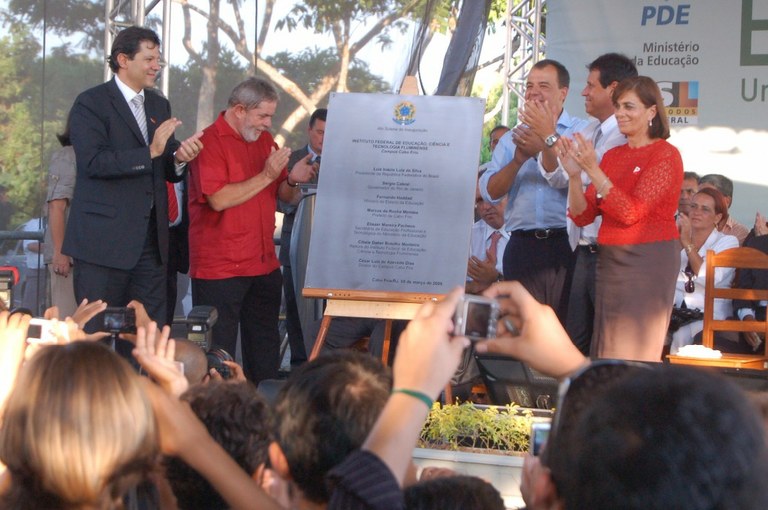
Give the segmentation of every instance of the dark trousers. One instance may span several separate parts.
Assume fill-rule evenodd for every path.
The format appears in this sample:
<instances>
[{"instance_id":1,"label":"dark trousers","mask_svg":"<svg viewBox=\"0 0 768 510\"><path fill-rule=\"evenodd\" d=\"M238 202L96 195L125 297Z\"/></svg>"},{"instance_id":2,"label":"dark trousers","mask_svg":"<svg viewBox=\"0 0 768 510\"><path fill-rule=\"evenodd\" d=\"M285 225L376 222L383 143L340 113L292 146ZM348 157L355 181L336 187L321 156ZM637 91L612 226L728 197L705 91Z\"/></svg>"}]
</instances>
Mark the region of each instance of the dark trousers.
<instances>
[{"instance_id":1,"label":"dark trousers","mask_svg":"<svg viewBox=\"0 0 768 510\"><path fill-rule=\"evenodd\" d=\"M589 355L594 323L595 300L596 294L596 281L597 249L595 245L590 246L578 246L575 253L576 259L569 296L566 320L566 330L573 342L585 356Z\"/></svg>"},{"instance_id":2,"label":"dark trousers","mask_svg":"<svg viewBox=\"0 0 768 510\"><path fill-rule=\"evenodd\" d=\"M169 228L169 250L167 262L166 277L166 293L167 297L166 318L166 324L173 324L177 299L178 289L178 273L186 273L188 269L188 264L185 264L185 254L187 239L185 233L181 231L185 226L181 225Z\"/></svg>"},{"instance_id":3,"label":"dark trousers","mask_svg":"<svg viewBox=\"0 0 768 510\"><path fill-rule=\"evenodd\" d=\"M280 307L282 278L279 268L269 274L260 276L238 277L213 280L192 278L192 293L194 306L207 305L217 307L218 319L212 330L212 341L215 346L224 349L234 357L237 343L238 327L240 328L243 366L245 374L249 381L256 384L265 379L277 378L280 360L279 355L280 342L278 330L278 320Z\"/></svg>"},{"instance_id":4,"label":"dark trousers","mask_svg":"<svg viewBox=\"0 0 768 510\"><path fill-rule=\"evenodd\" d=\"M283 291L285 300L286 314L286 328L288 336L291 354L291 365L296 366L301 364L307 360L307 356L299 313L297 307L295 289L292 274L291 266L283 266Z\"/></svg>"},{"instance_id":5,"label":"dark trousers","mask_svg":"<svg viewBox=\"0 0 768 510\"><path fill-rule=\"evenodd\" d=\"M135 267L129 270L116 269L75 259L73 268L74 288L76 300L79 304L86 297L90 302L102 299L111 307L125 307L132 299L143 303L149 317L161 327L166 324L166 271L160 257L154 221L151 220L143 251ZM85 325L85 331L94 332L102 329L103 315L99 314Z\"/></svg>"},{"instance_id":6,"label":"dark trousers","mask_svg":"<svg viewBox=\"0 0 768 510\"><path fill-rule=\"evenodd\" d=\"M556 234L546 238L538 238L530 231L514 231L510 233L510 239L506 247L503 258L504 280L518 280L532 295L537 301L552 307L563 325L567 314L567 305L574 263L574 255L569 243L564 227Z\"/></svg>"},{"instance_id":7,"label":"dark trousers","mask_svg":"<svg viewBox=\"0 0 768 510\"><path fill-rule=\"evenodd\" d=\"M370 318L334 317L331 321L321 353L326 353L336 349L348 348L364 337L369 337L368 350L371 356L381 360L383 354L384 338L386 320ZM393 362L397 344L400 335L407 325L409 321L397 320L392 322L389 353L387 363L391 366ZM312 334L316 340L322 318L314 324Z\"/></svg>"}]
</instances>

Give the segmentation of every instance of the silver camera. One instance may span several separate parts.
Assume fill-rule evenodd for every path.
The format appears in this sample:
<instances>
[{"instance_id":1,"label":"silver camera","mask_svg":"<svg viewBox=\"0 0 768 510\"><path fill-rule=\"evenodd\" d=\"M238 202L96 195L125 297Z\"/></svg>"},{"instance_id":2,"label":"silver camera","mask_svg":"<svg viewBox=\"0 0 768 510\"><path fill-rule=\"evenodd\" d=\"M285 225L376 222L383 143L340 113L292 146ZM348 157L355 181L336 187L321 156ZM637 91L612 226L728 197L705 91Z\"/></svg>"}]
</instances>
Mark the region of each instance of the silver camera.
<instances>
[{"instance_id":1,"label":"silver camera","mask_svg":"<svg viewBox=\"0 0 768 510\"><path fill-rule=\"evenodd\" d=\"M496 300L474 295L464 295L459 302L457 306L454 318L454 335L459 336L465 336L474 341L477 341L496 337L497 323L499 316L500 309Z\"/></svg>"}]
</instances>

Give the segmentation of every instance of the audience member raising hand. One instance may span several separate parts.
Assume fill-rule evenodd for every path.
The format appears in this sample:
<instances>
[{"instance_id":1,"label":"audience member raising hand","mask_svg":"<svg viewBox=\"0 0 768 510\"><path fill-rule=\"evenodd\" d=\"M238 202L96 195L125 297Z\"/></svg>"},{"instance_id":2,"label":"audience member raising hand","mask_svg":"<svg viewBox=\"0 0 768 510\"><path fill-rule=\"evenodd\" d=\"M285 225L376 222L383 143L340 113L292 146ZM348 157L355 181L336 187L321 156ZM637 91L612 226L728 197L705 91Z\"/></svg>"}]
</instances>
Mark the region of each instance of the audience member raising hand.
<instances>
[{"instance_id":1,"label":"audience member raising hand","mask_svg":"<svg viewBox=\"0 0 768 510\"><path fill-rule=\"evenodd\" d=\"M146 328L142 326L137 328L136 341L136 346L133 350L133 356L152 379L160 385L165 391L177 397L186 391L189 385L188 381L184 376L183 365L175 361L175 341L170 338L170 327L166 326L158 333L156 323L151 321Z\"/></svg>"}]
</instances>

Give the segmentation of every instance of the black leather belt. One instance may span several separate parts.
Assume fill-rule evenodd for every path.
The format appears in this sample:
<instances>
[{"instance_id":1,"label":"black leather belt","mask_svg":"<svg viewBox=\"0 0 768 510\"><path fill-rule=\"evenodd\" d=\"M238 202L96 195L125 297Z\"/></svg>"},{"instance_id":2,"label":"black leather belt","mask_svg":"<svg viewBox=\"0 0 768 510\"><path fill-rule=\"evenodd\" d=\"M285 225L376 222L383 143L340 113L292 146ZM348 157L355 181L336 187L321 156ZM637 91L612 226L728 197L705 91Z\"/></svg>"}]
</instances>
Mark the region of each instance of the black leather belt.
<instances>
[{"instance_id":1,"label":"black leather belt","mask_svg":"<svg viewBox=\"0 0 768 510\"><path fill-rule=\"evenodd\" d=\"M550 228L546 229L520 230L510 231L510 235L520 237L525 237L534 238L540 240L567 236L567 228Z\"/></svg>"},{"instance_id":2,"label":"black leather belt","mask_svg":"<svg viewBox=\"0 0 768 510\"><path fill-rule=\"evenodd\" d=\"M596 244L582 245L581 244L576 247L591 254L595 254L598 253L598 245Z\"/></svg>"}]
</instances>

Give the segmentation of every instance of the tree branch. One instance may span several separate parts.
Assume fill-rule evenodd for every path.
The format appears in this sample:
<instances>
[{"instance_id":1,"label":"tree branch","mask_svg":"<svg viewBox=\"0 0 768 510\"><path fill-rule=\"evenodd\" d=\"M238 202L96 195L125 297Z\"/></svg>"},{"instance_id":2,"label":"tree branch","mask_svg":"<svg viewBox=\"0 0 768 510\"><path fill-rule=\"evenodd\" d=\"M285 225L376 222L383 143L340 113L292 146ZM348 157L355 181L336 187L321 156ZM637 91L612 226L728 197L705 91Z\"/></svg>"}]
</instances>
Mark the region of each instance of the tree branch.
<instances>
[{"instance_id":1,"label":"tree branch","mask_svg":"<svg viewBox=\"0 0 768 510\"><path fill-rule=\"evenodd\" d=\"M262 50L271 23L271 19L273 14L275 0L267 0L264 15L261 26L259 30L257 46L257 53L260 54Z\"/></svg>"},{"instance_id":2,"label":"tree branch","mask_svg":"<svg viewBox=\"0 0 768 510\"><path fill-rule=\"evenodd\" d=\"M405 5L401 10L391 12L386 16L378 20L364 36L350 46L350 58L354 59L357 53L377 35L383 30L395 21L411 11L416 7L420 0L412 0L409 4Z\"/></svg>"},{"instance_id":3,"label":"tree branch","mask_svg":"<svg viewBox=\"0 0 768 510\"><path fill-rule=\"evenodd\" d=\"M193 48L191 41L191 21L188 3L184 0L182 3L182 10L184 17L184 34L182 40L183 46L192 60L201 66L202 62L200 54Z\"/></svg>"}]
</instances>

